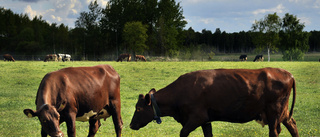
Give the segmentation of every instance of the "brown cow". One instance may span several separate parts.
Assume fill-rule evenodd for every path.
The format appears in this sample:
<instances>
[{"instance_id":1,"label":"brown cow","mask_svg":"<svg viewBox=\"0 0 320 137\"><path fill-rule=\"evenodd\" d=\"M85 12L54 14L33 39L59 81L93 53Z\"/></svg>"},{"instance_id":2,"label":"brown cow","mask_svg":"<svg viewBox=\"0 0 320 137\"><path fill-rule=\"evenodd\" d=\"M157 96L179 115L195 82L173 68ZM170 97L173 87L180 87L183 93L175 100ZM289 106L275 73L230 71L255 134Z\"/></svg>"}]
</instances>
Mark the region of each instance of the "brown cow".
<instances>
[{"instance_id":1,"label":"brown cow","mask_svg":"<svg viewBox=\"0 0 320 137\"><path fill-rule=\"evenodd\" d=\"M122 63L122 59L123 61L126 57L128 62L131 61L131 55L126 53L124 54L120 54L120 55L117 60L117 62L121 61Z\"/></svg>"},{"instance_id":2,"label":"brown cow","mask_svg":"<svg viewBox=\"0 0 320 137\"><path fill-rule=\"evenodd\" d=\"M146 62L146 58L142 55L136 55L135 57L135 61L139 60L144 61Z\"/></svg>"},{"instance_id":3,"label":"brown cow","mask_svg":"<svg viewBox=\"0 0 320 137\"><path fill-rule=\"evenodd\" d=\"M263 126L267 124L269 127L269 136L277 136L281 131L280 123L284 124L293 137L299 136L295 120L292 117L296 93L295 81L292 75L285 70L276 68L265 68L252 70L248 69L227 69L205 70L197 71L185 74L181 76L175 81L166 87L157 92L153 88L148 94L144 95L140 94L136 105L136 109L130 125L132 129L137 130L147 125L150 121L155 120L159 123L161 123L160 117L167 116L173 117L177 122L181 123L183 127L180 133L180 137L186 137L191 132L201 125L205 137L213 136L210 122L215 121L223 121L237 123L243 123L255 120L259 120ZM290 93L293 87L293 100L290 112L288 110Z\"/></svg>"},{"instance_id":4,"label":"brown cow","mask_svg":"<svg viewBox=\"0 0 320 137\"><path fill-rule=\"evenodd\" d=\"M15 62L15 61L12 55L8 54L4 54L3 57L4 57L4 61L11 61Z\"/></svg>"},{"instance_id":5,"label":"brown cow","mask_svg":"<svg viewBox=\"0 0 320 137\"><path fill-rule=\"evenodd\" d=\"M25 109L24 112L28 117L38 117L42 126L41 133L42 136L64 136L59 127L62 122L66 121L68 136L74 137L76 134L75 121L89 121L90 124L88 136L94 136L101 124L100 121L101 118L105 119L112 115L113 122L115 127L116 135L121 136L122 125L123 125L120 108L121 107L120 98L120 78L117 72L109 65L99 65L92 67L71 67L52 72L45 75L40 84L36 99L37 110Z\"/></svg>"},{"instance_id":6,"label":"brown cow","mask_svg":"<svg viewBox=\"0 0 320 137\"><path fill-rule=\"evenodd\" d=\"M46 55L46 56L44 60L44 62L51 61L58 61L58 58L56 54L50 54Z\"/></svg>"}]
</instances>

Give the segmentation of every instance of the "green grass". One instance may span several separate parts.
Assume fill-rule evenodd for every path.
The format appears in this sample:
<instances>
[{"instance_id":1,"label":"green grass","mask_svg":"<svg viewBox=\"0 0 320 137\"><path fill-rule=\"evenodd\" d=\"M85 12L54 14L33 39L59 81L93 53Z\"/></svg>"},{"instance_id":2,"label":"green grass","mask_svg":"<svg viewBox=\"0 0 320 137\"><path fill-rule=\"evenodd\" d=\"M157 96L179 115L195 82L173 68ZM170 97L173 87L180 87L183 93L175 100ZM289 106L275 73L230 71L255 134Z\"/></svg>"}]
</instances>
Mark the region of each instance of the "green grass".
<instances>
[{"instance_id":1,"label":"green grass","mask_svg":"<svg viewBox=\"0 0 320 137\"><path fill-rule=\"evenodd\" d=\"M140 93L146 94L152 88L160 89L171 83L182 74L192 71L204 69L231 68L248 68L253 69L267 67L273 67L284 68L293 74L296 80L297 88L297 98L293 116L296 119L300 136L320 136L320 62L221 62L121 62L48 62L26 61L6 62L0 61L0 136L6 137L10 136L14 137L19 136L23 136L28 137L33 136L37 137L40 136L40 124L37 118L28 118L23 114L23 110L27 108L35 109L35 99L38 87L42 78L46 73L67 67L88 66L92 66L100 64L111 64L121 76L121 90L122 116L124 124L122 135L123 137L132 136L139 137L150 136L167 137L178 136L182 126L169 116L163 118L163 123L159 125L152 122L145 127L137 131L131 130L129 125L134 112L134 106ZM255 122L250 122L243 124L238 124L223 122L212 122L213 132L213 136L268 136L268 126L262 127ZM101 121L102 125L99 130L96 136L115 136L112 119L110 118L105 121ZM88 135L88 122L76 122L76 126L77 136L81 137ZM190 136L203 136L201 127L192 132ZM291 136L283 124L280 136ZM66 134L66 127L64 122L61 126L62 131Z\"/></svg>"}]
</instances>

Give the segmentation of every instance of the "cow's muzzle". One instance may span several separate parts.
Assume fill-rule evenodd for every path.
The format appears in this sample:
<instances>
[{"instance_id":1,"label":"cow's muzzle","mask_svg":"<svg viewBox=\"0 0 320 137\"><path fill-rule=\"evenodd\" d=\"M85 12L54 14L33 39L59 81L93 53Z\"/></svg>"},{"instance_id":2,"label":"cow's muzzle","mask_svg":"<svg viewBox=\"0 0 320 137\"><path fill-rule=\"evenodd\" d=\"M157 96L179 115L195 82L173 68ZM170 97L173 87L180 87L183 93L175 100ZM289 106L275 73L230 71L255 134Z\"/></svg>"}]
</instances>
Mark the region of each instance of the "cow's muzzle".
<instances>
[{"instance_id":1,"label":"cow's muzzle","mask_svg":"<svg viewBox=\"0 0 320 137\"><path fill-rule=\"evenodd\" d=\"M138 126L134 126L131 124L130 123L130 128L134 130L139 130L141 128Z\"/></svg>"},{"instance_id":2,"label":"cow's muzzle","mask_svg":"<svg viewBox=\"0 0 320 137\"><path fill-rule=\"evenodd\" d=\"M64 135L60 130L60 132L49 135L52 137L63 137Z\"/></svg>"}]
</instances>

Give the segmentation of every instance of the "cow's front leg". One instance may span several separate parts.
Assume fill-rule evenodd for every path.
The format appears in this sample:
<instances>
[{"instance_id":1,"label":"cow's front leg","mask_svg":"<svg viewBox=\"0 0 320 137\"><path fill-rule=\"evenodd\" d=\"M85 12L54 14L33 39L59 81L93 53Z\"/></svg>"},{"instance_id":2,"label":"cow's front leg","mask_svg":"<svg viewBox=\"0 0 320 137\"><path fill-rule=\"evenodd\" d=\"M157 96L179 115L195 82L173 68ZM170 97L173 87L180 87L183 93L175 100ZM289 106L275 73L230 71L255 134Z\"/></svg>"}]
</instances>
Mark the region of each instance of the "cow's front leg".
<instances>
[{"instance_id":1,"label":"cow's front leg","mask_svg":"<svg viewBox=\"0 0 320 137\"><path fill-rule=\"evenodd\" d=\"M120 98L118 99L112 100L111 103L111 112L113 113L111 113L115 129L115 130L117 137L121 137L121 134L123 123L121 116L121 107Z\"/></svg>"},{"instance_id":2,"label":"cow's front leg","mask_svg":"<svg viewBox=\"0 0 320 137\"><path fill-rule=\"evenodd\" d=\"M76 135L75 123L76 119L76 113L72 112L71 111L69 115L66 119L66 121L67 129L68 137L75 137Z\"/></svg>"},{"instance_id":3,"label":"cow's front leg","mask_svg":"<svg viewBox=\"0 0 320 137\"><path fill-rule=\"evenodd\" d=\"M180 137L188 137L190 133L198 127L201 125L196 125L193 123L188 121L184 126L183 124L183 127L180 132Z\"/></svg>"},{"instance_id":4,"label":"cow's front leg","mask_svg":"<svg viewBox=\"0 0 320 137\"><path fill-rule=\"evenodd\" d=\"M212 137L213 136L212 131L212 127L211 123L207 123L203 125L202 126L203 133L205 137Z\"/></svg>"},{"instance_id":5,"label":"cow's front leg","mask_svg":"<svg viewBox=\"0 0 320 137\"><path fill-rule=\"evenodd\" d=\"M101 125L100 120L94 119L90 119L89 122L90 126L89 124L90 128L89 126L89 132L88 137L94 137L96 133Z\"/></svg>"},{"instance_id":6,"label":"cow's front leg","mask_svg":"<svg viewBox=\"0 0 320 137\"><path fill-rule=\"evenodd\" d=\"M197 127L201 126L205 128L202 130L205 130L204 135L206 137L211 135L212 137L212 133L208 134L210 133L207 132L211 130L211 124L209 125L207 124L208 118L207 113L205 111L201 111L201 108L198 109L193 111L198 113L192 113L188 115L190 116L186 116L187 118L186 120L182 120L186 122L181 122L183 127L181 131L180 132L180 137L185 137L189 136L190 132L194 131ZM210 128L209 130L207 129Z\"/></svg>"},{"instance_id":7,"label":"cow's front leg","mask_svg":"<svg viewBox=\"0 0 320 137\"><path fill-rule=\"evenodd\" d=\"M47 134L43 128L41 130L41 136L43 137L47 137Z\"/></svg>"}]
</instances>

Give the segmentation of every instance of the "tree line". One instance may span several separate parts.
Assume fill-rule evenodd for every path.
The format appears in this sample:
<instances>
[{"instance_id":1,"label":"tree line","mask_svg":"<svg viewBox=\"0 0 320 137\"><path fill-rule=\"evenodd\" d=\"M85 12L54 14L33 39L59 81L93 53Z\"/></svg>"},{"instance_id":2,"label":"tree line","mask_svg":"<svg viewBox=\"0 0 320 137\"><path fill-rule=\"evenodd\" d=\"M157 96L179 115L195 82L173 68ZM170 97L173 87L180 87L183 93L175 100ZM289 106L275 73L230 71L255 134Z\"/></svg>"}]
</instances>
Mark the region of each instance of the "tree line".
<instances>
[{"instance_id":1,"label":"tree line","mask_svg":"<svg viewBox=\"0 0 320 137\"><path fill-rule=\"evenodd\" d=\"M70 28L63 24L48 23L40 17L36 16L32 20L25 14L19 14L13 13L10 9L0 8L0 54L9 53L19 55L42 55L54 53L67 53L71 54L79 59L84 59L95 60L99 58L104 59L113 59L121 53L141 54L155 56L168 56L172 57L186 55L201 54L205 54L211 57L216 53L255 53L260 54L270 50L270 52L281 52L286 60L299 59L299 57L294 58L306 52L320 52L320 31L303 32L304 24L300 23L296 16L288 14L281 19L276 13L267 15L265 18L255 22L252 26L252 30L228 33L217 28L214 32L204 29L199 33L192 28L184 29L187 23L184 19L182 6L174 0L110 0L108 4L103 8L98 5L96 0L90 3L88 12L81 12L75 23L75 28ZM271 19L275 22L270 23Z\"/></svg>"}]
</instances>

